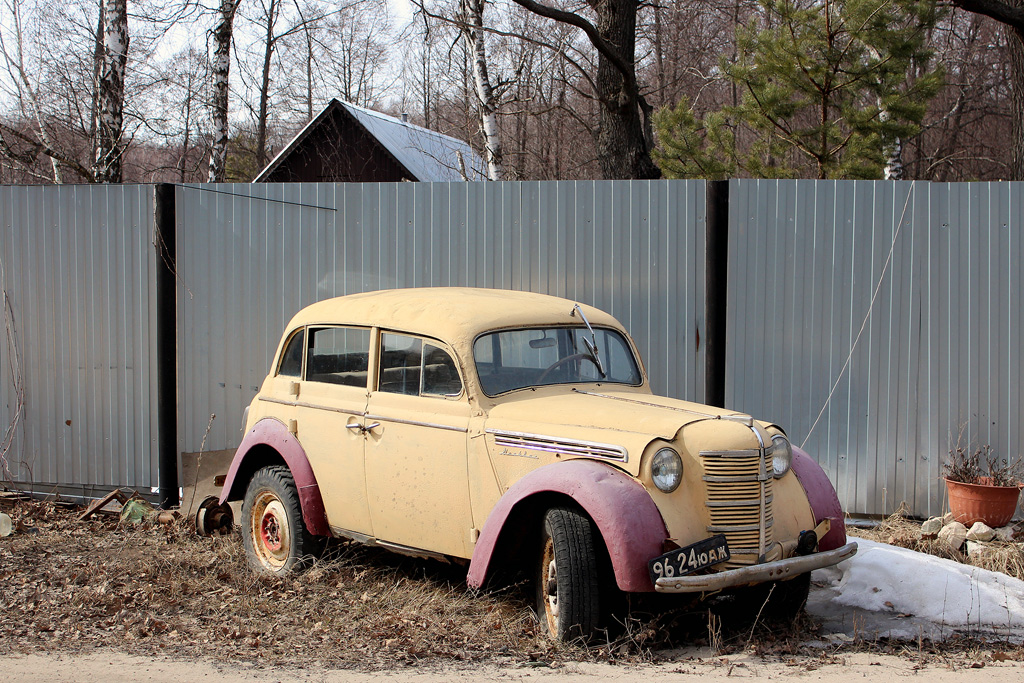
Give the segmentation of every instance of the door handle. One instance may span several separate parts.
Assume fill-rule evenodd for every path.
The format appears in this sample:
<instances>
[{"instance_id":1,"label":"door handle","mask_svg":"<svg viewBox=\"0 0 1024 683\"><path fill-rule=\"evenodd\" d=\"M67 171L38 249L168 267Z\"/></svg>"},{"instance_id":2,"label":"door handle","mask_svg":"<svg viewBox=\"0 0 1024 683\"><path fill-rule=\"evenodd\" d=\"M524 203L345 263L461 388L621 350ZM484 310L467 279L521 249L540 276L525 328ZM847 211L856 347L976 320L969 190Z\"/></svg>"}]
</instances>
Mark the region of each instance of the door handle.
<instances>
[{"instance_id":1,"label":"door handle","mask_svg":"<svg viewBox=\"0 0 1024 683\"><path fill-rule=\"evenodd\" d=\"M352 430L359 430L361 434L365 434L371 430L381 426L379 422L374 422L365 426L360 424L357 422L351 422L346 424L346 428Z\"/></svg>"}]
</instances>

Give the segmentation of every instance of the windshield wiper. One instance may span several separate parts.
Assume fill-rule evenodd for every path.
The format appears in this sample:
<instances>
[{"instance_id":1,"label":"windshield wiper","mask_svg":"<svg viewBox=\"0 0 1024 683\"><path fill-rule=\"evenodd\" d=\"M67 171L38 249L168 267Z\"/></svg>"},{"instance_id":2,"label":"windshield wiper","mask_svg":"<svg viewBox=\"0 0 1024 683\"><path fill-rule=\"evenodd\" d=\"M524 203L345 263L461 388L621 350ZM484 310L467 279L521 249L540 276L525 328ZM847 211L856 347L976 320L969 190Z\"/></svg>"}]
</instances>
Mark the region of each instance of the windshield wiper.
<instances>
[{"instance_id":1,"label":"windshield wiper","mask_svg":"<svg viewBox=\"0 0 1024 683\"><path fill-rule=\"evenodd\" d=\"M578 303L574 305L571 315L575 316L577 312L585 324L591 335L591 339L583 338L583 342L589 353L602 378L606 378L606 374L599 356L599 352L596 340L596 335L593 329Z\"/></svg>"}]
</instances>

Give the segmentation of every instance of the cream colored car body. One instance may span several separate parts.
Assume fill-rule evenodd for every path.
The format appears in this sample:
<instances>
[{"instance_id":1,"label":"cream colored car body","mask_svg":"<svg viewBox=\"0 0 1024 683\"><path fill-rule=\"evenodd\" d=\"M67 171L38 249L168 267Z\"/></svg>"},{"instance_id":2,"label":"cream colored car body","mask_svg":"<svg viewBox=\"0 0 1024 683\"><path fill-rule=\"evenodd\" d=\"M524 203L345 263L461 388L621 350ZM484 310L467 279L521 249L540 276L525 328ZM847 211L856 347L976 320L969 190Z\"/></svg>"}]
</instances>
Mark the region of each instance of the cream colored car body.
<instances>
[{"instance_id":1,"label":"cream colored car body","mask_svg":"<svg viewBox=\"0 0 1024 683\"><path fill-rule=\"evenodd\" d=\"M792 557L796 536L821 522L794 471L772 479L770 451L764 450L779 428L727 410L654 395L629 333L611 315L592 307L550 296L510 291L445 288L380 291L325 300L303 309L288 324L270 373L248 409L246 432L252 435L263 420L280 421L301 445L318 486L330 534L383 545L413 554L472 559L481 533L502 497L523 477L543 467L578 459L590 460L630 477L646 490L664 522L665 549L683 547L709 537L723 525L721 502L740 497L757 509L729 508L728 514L741 514L726 535L734 550L732 559L717 570ZM481 334L503 329L564 326L585 328L584 316L591 326L619 331L629 344L639 366L640 380L634 385L594 382L524 388L488 397L474 365L473 344ZM344 386L278 375L287 342L299 331L332 326L356 327L369 331L368 370L364 387ZM376 366L381 355L381 334L411 335L447 351L457 365L462 387L458 395L413 396L382 391ZM708 483L707 463L714 453L734 453L753 452L770 473L745 494L729 495L738 485ZM683 482L671 493L662 492L651 482L650 461L655 451L667 445L677 451L683 460ZM237 499L244 490L244 443L232 468L224 499ZM485 558L475 582L482 580L489 558ZM497 543L497 531L491 530L490 543ZM742 531L753 522L758 529Z\"/></svg>"}]
</instances>

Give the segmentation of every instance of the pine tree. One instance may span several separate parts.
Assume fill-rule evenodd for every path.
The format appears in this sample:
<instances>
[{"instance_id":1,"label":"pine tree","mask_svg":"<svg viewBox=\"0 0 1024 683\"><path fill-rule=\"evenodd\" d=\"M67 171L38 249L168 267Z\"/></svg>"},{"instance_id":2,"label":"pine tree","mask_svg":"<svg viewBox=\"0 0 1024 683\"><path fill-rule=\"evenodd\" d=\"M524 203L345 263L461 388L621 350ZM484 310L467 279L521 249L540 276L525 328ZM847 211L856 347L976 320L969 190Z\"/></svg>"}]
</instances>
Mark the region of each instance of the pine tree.
<instances>
[{"instance_id":1,"label":"pine tree","mask_svg":"<svg viewBox=\"0 0 1024 683\"><path fill-rule=\"evenodd\" d=\"M880 178L887 167L891 178L901 167L899 153L902 141L918 132L929 101L943 84L943 73L929 64L931 55L925 43L927 31L935 25L937 10L933 4L901 0L759 0L763 11L759 22L737 32L737 57L734 63L722 62L723 76L738 86L743 95L737 106L727 106L698 119L685 99L676 108L659 111L655 118L660 144L654 156L667 177L726 177L743 173L755 177Z\"/></svg>"}]
</instances>

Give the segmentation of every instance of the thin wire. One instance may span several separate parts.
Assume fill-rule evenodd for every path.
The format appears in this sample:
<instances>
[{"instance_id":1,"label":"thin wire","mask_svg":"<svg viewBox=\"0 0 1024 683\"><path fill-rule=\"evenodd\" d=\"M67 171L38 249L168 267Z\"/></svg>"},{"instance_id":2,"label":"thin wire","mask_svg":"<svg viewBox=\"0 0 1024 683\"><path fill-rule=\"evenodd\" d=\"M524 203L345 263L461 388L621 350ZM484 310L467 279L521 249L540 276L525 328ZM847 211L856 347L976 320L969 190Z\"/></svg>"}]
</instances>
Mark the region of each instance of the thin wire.
<instances>
[{"instance_id":1,"label":"thin wire","mask_svg":"<svg viewBox=\"0 0 1024 683\"><path fill-rule=\"evenodd\" d=\"M911 184L888 254L859 331L851 347L849 354L840 371L817 417L808 432L800 447L803 448L809 440L812 433L819 423L852 359L854 353L870 317L877 297L892 259L896 243L903 226L905 215L916 184L916 179Z\"/></svg>"},{"instance_id":2,"label":"thin wire","mask_svg":"<svg viewBox=\"0 0 1024 683\"><path fill-rule=\"evenodd\" d=\"M175 186L185 189L203 192L213 193L259 201L297 206L305 208L310 208L328 211L337 212L337 208L304 203L254 195L230 192L223 190L217 190L199 185L195 185L175 183Z\"/></svg>"},{"instance_id":3,"label":"thin wire","mask_svg":"<svg viewBox=\"0 0 1024 683\"><path fill-rule=\"evenodd\" d=\"M7 455L14 442L16 431L22 415L25 403L24 380L21 369L14 312L6 288L6 275L2 260L0 260L0 293L2 293L2 304L12 383L15 391L15 411L12 421L5 432L3 438L0 442L0 477L11 487L15 489L14 476L10 469L9 462Z\"/></svg>"}]
</instances>

